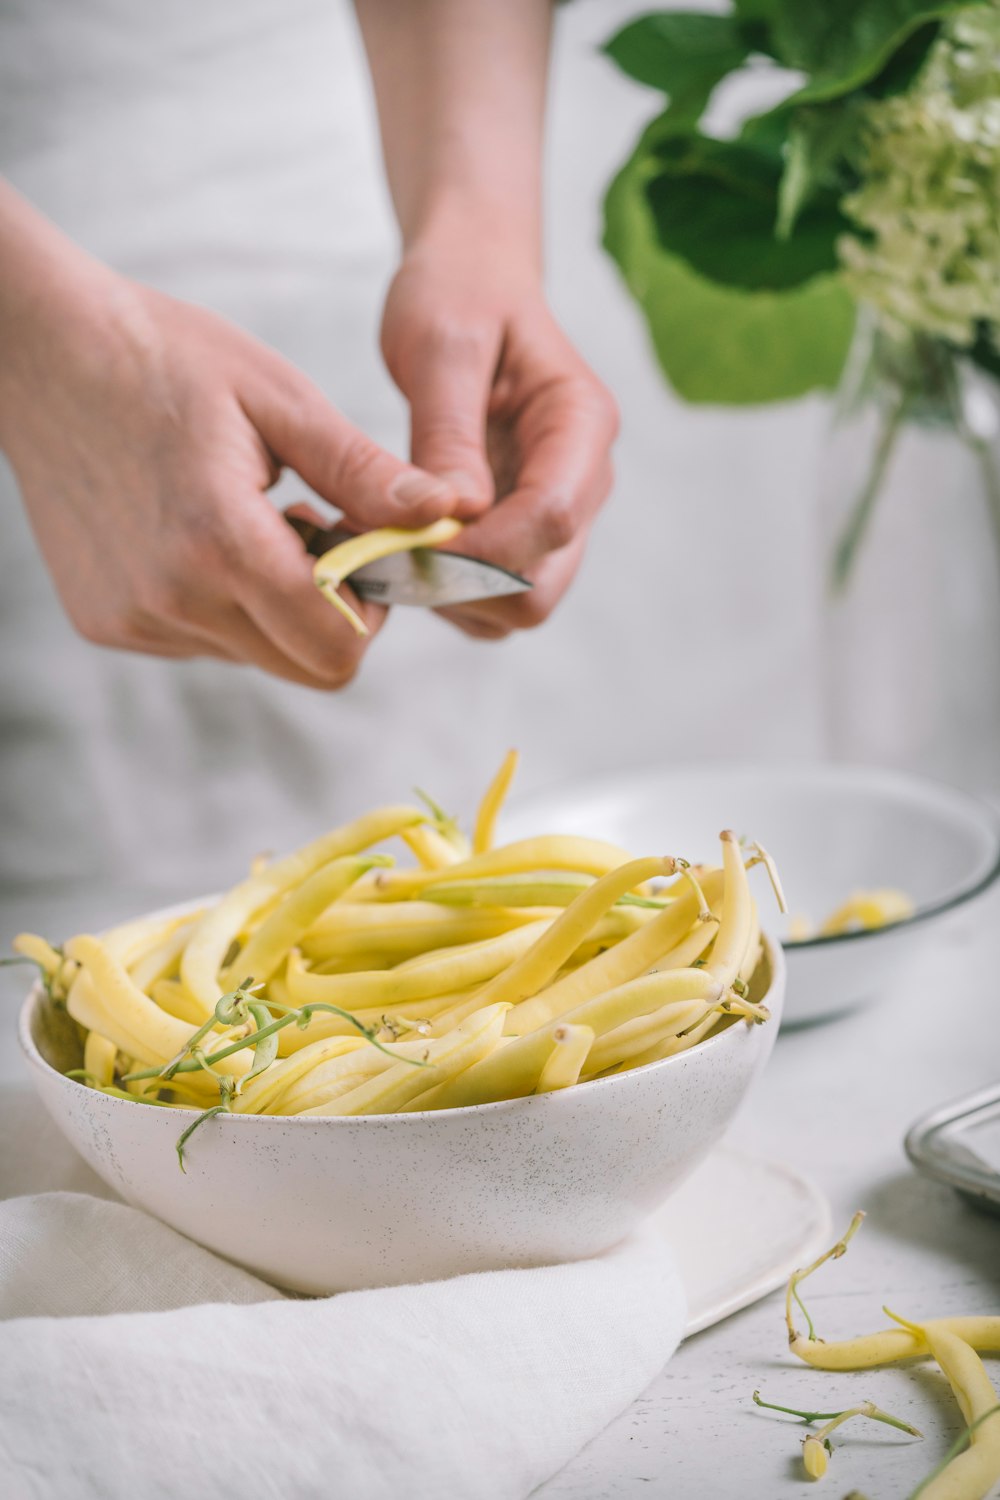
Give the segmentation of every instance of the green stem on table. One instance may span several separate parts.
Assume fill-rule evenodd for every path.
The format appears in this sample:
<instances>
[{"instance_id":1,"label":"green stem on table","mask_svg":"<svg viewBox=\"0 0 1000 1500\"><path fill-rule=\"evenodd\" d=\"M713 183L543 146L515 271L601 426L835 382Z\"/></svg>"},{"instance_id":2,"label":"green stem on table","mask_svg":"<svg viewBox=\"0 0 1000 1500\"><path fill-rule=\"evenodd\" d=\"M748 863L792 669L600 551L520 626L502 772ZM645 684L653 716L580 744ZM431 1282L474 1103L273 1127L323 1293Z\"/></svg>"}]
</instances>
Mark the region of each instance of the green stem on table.
<instances>
[{"instance_id":1,"label":"green stem on table","mask_svg":"<svg viewBox=\"0 0 1000 1500\"><path fill-rule=\"evenodd\" d=\"M813 1423L820 1420L826 1420L840 1416L842 1412L813 1412L791 1408L763 1400L758 1390L753 1390L752 1399L757 1406L774 1410L794 1416L807 1423Z\"/></svg>"},{"instance_id":2,"label":"green stem on table","mask_svg":"<svg viewBox=\"0 0 1000 1500\"><path fill-rule=\"evenodd\" d=\"M884 1411L869 1401L864 1401L841 1411L821 1413L795 1409L763 1401L758 1391L753 1391L753 1399L756 1405L795 1416L809 1424L823 1419L826 1424L816 1437L824 1442L828 1435L845 1421L856 1416L863 1416L892 1427L912 1436L919 1437L924 1436L918 1429Z\"/></svg>"}]
</instances>

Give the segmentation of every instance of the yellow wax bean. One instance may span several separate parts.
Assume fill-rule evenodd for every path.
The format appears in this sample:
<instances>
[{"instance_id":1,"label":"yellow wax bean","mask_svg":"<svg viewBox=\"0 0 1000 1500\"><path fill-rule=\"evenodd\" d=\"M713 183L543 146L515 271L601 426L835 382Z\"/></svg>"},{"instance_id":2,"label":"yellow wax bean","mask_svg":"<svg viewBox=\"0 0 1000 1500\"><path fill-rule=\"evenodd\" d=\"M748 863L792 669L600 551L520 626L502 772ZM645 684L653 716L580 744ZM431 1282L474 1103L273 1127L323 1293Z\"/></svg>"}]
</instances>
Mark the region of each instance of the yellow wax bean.
<instances>
[{"instance_id":1,"label":"yellow wax bean","mask_svg":"<svg viewBox=\"0 0 1000 1500\"><path fill-rule=\"evenodd\" d=\"M841 1341L829 1342L799 1333L789 1338L789 1349L799 1358L814 1368L832 1371L867 1369L912 1358L928 1352L926 1339L921 1332L899 1328L886 1328L871 1334ZM1000 1353L1000 1316L980 1315L935 1320L935 1325L950 1332L974 1349L981 1352Z\"/></svg>"},{"instance_id":2,"label":"yellow wax bean","mask_svg":"<svg viewBox=\"0 0 1000 1500\"><path fill-rule=\"evenodd\" d=\"M352 855L336 859L321 867L285 896L271 913L255 930L222 976L222 983L228 987L240 982L240 977L252 976L255 982L266 982L285 959L290 949L324 912L346 892L362 874L373 867L390 863L385 857Z\"/></svg>"},{"instance_id":3,"label":"yellow wax bean","mask_svg":"<svg viewBox=\"0 0 1000 1500\"><path fill-rule=\"evenodd\" d=\"M370 1045L362 1036L337 1036L316 1041L285 1059L275 1061L264 1071L245 1084L238 1095L233 1099L231 1107L235 1113L259 1113L286 1088L318 1064Z\"/></svg>"},{"instance_id":4,"label":"yellow wax bean","mask_svg":"<svg viewBox=\"0 0 1000 1500\"><path fill-rule=\"evenodd\" d=\"M485 1003L501 1002L516 1003L536 994L556 973L584 941L590 937L598 923L609 914L620 896L646 880L672 870L674 861L662 858L649 858L629 861L605 875L579 894L526 953L493 981L485 992ZM508 1017L508 1030L512 1030L510 1022L517 1013L516 1008ZM550 1017L541 1013L539 1024ZM649 923L646 930L656 924Z\"/></svg>"},{"instance_id":5,"label":"yellow wax bean","mask_svg":"<svg viewBox=\"0 0 1000 1500\"><path fill-rule=\"evenodd\" d=\"M88 1029L88 1040L91 1035L105 1036L121 1055L120 1072L124 1074L136 1068L162 1065L163 1058L154 1054L121 1025L119 1017L105 1008L86 969L78 968L66 1000L67 1010L72 1017ZM207 1105L218 1099L218 1085L205 1073L187 1075L185 1082L185 1093Z\"/></svg>"},{"instance_id":6,"label":"yellow wax bean","mask_svg":"<svg viewBox=\"0 0 1000 1500\"><path fill-rule=\"evenodd\" d=\"M94 988L109 1016L120 1017L121 1023L143 1048L152 1054L153 1063L165 1063L185 1049L196 1028L167 1014L135 985L122 963L109 952L102 941L89 935L80 935L71 939L66 946L67 956L81 964L93 981ZM219 1061L218 1068L229 1076L240 1077L249 1070L252 1061L242 1052ZM127 1043L118 1042L124 1051L132 1050ZM106 1034L117 1040L113 1033L99 1027Z\"/></svg>"},{"instance_id":7,"label":"yellow wax bean","mask_svg":"<svg viewBox=\"0 0 1000 1500\"><path fill-rule=\"evenodd\" d=\"M468 1068L463 1074L435 1089L431 1107L451 1108L532 1094L551 1048L554 1029L560 1024L585 1025L593 1029L596 1038L635 1017L674 1001L713 1000L719 997L719 986L704 969L689 969L639 977L622 986L590 998L538 1030L517 1036L501 1049Z\"/></svg>"},{"instance_id":8,"label":"yellow wax bean","mask_svg":"<svg viewBox=\"0 0 1000 1500\"><path fill-rule=\"evenodd\" d=\"M429 824L404 831L401 836L424 870L438 872L458 862L461 856L455 845L434 827Z\"/></svg>"},{"instance_id":9,"label":"yellow wax bean","mask_svg":"<svg viewBox=\"0 0 1000 1500\"><path fill-rule=\"evenodd\" d=\"M763 952L760 923L756 903L751 900L751 916L750 931L746 949L740 965L738 977L745 985L749 986L760 962Z\"/></svg>"},{"instance_id":10,"label":"yellow wax bean","mask_svg":"<svg viewBox=\"0 0 1000 1500\"><path fill-rule=\"evenodd\" d=\"M705 1019L706 1010L715 1011L710 1003L699 1001L673 1002L647 1014L638 1017L604 1034L594 1045L587 1060L587 1076L595 1075L619 1064L627 1062L632 1065L635 1059L668 1040L676 1038L681 1031Z\"/></svg>"},{"instance_id":11,"label":"yellow wax bean","mask_svg":"<svg viewBox=\"0 0 1000 1500\"><path fill-rule=\"evenodd\" d=\"M157 947L179 928L189 924L196 913L189 912L181 915L163 916L143 916L100 933L101 940L112 956L128 968L137 962L148 952Z\"/></svg>"},{"instance_id":12,"label":"yellow wax bean","mask_svg":"<svg viewBox=\"0 0 1000 1500\"><path fill-rule=\"evenodd\" d=\"M195 914L188 919L179 923L157 943L150 947L140 956L126 965L135 984L146 993L151 993L154 984L175 974L185 947L198 919Z\"/></svg>"},{"instance_id":13,"label":"yellow wax bean","mask_svg":"<svg viewBox=\"0 0 1000 1500\"><path fill-rule=\"evenodd\" d=\"M914 905L912 899L903 892L893 889L856 892L824 921L820 929L822 935L832 935L854 930L880 928L906 919L913 915Z\"/></svg>"},{"instance_id":14,"label":"yellow wax bean","mask_svg":"<svg viewBox=\"0 0 1000 1500\"><path fill-rule=\"evenodd\" d=\"M426 953L427 949L449 947L494 937L553 915L545 910L526 908L513 911L499 910L454 912L430 903L411 901L395 903L338 903L320 918L299 945L311 963L334 958L341 960L360 955L378 958L383 965Z\"/></svg>"},{"instance_id":15,"label":"yellow wax bean","mask_svg":"<svg viewBox=\"0 0 1000 1500\"><path fill-rule=\"evenodd\" d=\"M505 1009L503 1005L493 1005L477 1011L445 1037L427 1042L424 1055L428 1066L420 1068L401 1062L332 1102L326 1112L338 1115L381 1114L398 1112L418 1095L471 1065L491 1052L500 1040Z\"/></svg>"},{"instance_id":16,"label":"yellow wax bean","mask_svg":"<svg viewBox=\"0 0 1000 1500\"><path fill-rule=\"evenodd\" d=\"M349 1069L345 1069L341 1076L330 1080L323 1085L306 1090L292 1098L291 1092L287 1098L283 1096L278 1105L269 1109L267 1113L290 1115L321 1115L328 1112L328 1106L381 1070L367 1065L356 1064ZM354 1063L354 1058L342 1061Z\"/></svg>"},{"instance_id":17,"label":"yellow wax bean","mask_svg":"<svg viewBox=\"0 0 1000 1500\"><path fill-rule=\"evenodd\" d=\"M20 933L14 939L12 945L14 952L35 962L49 979L56 977L64 962L64 957L52 947L48 941L38 935L30 933Z\"/></svg>"},{"instance_id":18,"label":"yellow wax bean","mask_svg":"<svg viewBox=\"0 0 1000 1500\"><path fill-rule=\"evenodd\" d=\"M713 945L709 968L727 990L737 978L751 939L753 928L753 904L742 852L734 834L727 830L720 835L723 854L723 902L721 918Z\"/></svg>"},{"instance_id":19,"label":"yellow wax bean","mask_svg":"<svg viewBox=\"0 0 1000 1500\"><path fill-rule=\"evenodd\" d=\"M452 907L502 907L543 906L566 907L581 893L593 885L596 877L569 872L530 873L461 880L445 878L425 887L421 893L421 899Z\"/></svg>"},{"instance_id":20,"label":"yellow wax bean","mask_svg":"<svg viewBox=\"0 0 1000 1500\"><path fill-rule=\"evenodd\" d=\"M358 1037L358 1026L380 1029L386 1019L393 1020L395 1009L379 1005L368 1010L348 1010L357 1027L344 1016L334 1016L320 1011L310 1018L308 1026L288 1026L278 1034L281 1041L285 1040L285 1050L279 1050L280 1056L289 1056L325 1037ZM435 1016L451 1003L451 996L445 995L435 1001L417 1001L405 1008L406 1016L422 1019L427 1016Z\"/></svg>"},{"instance_id":21,"label":"yellow wax bean","mask_svg":"<svg viewBox=\"0 0 1000 1500\"><path fill-rule=\"evenodd\" d=\"M322 593L352 625L359 635L368 635L368 629L363 620L338 592L340 584L354 572L368 563L405 550L436 547L452 539L462 531L462 523L451 518L444 518L419 529L380 528L353 536L329 550L317 559L313 569L314 581Z\"/></svg>"},{"instance_id":22,"label":"yellow wax bean","mask_svg":"<svg viewBox=\"0 0 1000 1500\"><path fill-rule=\"evenodd\" d=\"M463 992L459 995L449 996L450 1003L446 1009L436 1011L430 1020L427 1034L434 1037L444 1036L449 1031L463 1021L482 1005L482 986L477 986L471 990Z\"/></svg>"},{"instance_id":23,"label":"yellow wax bean","mask_svg":"<svg viewBox=\"0 0 1000 1500\"><path fill-rule=\"evenodd\" d=\"M922 1500L984 1500L1000 1477L1000 1400L978 1355L943 1322L932 1321L923 1325L921 1330L930 1352L946 1375L967 1425L976 1424L970 1435L968 1448L955 1457L921 1490Z\"/></svg>"},{"instance_id":24,"label":"yellow wax bean","mask_svg":"<svg viewBox=\"0 0 1000 1500\"><path fill-rule=\"evenodd\" d=\"M138 1099L157 1098L161 1085L157 1080L153 1079L138 1080L130 1079L121 1084L124 1090Z\"/></svg>"},{"instance_id":25,"label":"yellow wax bean","mask_svg":"<svg viewBox=\"0 0 1000 1500\"><path fill-rule=\"evenodd\" d=\"M84 1046L84 1069L93 1077L97 1083L107 1085L114 1081L115 1062L118 1050L114 1043L96 1031L90 1030L87 1035Z\"/></svg>"},{"instance_id":26,"label":"yellow wax bean","mask_svg":"<svg viewBox=\"0 0 1000 1500\"><path fill-rule=\"evenodd\" d=\"M535 1092L540 1094L570 1087L576 1084L588 1059L588 1054L594 1039L594 1032L590 1027L582 1025L560 1025L555 1028L552 1035L552 1049L541 1070Z\"/></svg>"},{"instance_id":27,"label":"yellow wax bean","mask_svg":"<svg viewBox=\"0 0 1000 1500\"><path fill-rule=\"evenodd\" d=\"M384 807L328 833L234 887L200 920L183 954L179 972L187 990L202 1008L202 1020L208 1019L223 991L218 979L230 947L253 916L264 904L300 883L335 858L358 853L425 820L425 813L408 805Z\"/></svg>"},{"instance_id":28,"label":"yellow wax bean","mask_svg":"<svg viewBox=\"0 0 1000 1500\"><path fill-rule=\"evenodd\" d=\"M520 874L465 880L444 879L425 887L421 894L421 899L453 907L506 907L539 906L566 907L582 892L593 886L596 877L566 872ZM620 905L635 905L652 910L661 908L668 904L668 898L626 893L617 899Z\"/></svg>"},{"instance_id":29,"label":"yellow wax bean","mask_svg":"<svg viewBox=\"0 0 1000 1500\"><path fill-rule=\"evenodd\" d=\"M535 871L571 871L600 876L631 860L629 852L605 841L588 839L573 835L544 835L510 843L472 856L449 869L448 880L482 878ZM441 877L427 871L392 871L380 877L376 883L384 900L407 899L422 892L425 887Z\"/></svg>"},{"instance_id":30,"label":"yellow wax bean","mask_svg":"<svg viewBox=\"0 0 1000 1500\"><path fill-rule=\"evenodd\" d=\"M595 996L618 987L647 973L687 934L698 914L700 900L690 886L667 907L656 913L641 929L547 988L516 1005L509 1014L505 1030L512 1035L527 1034ZM564 915L569 919L574 909L571 905ZM531 956L529 952L522 964L527 968ZM498 990L505 976L496 982Z\"/></svg>"},{"instance_id":31,"label":"yellow wax bean","mask_svg":"<svg viewBox=\"0 0 1000 1500\"><path fill-rule=\"evenodd\" d=\"M472 844L473 853L485 853L493 847L498 816L517 770L519 759L518 750L512 749L507 752L500 768L483 797L476 816Z\"/></svg>"},{"instance_id":32,"label":"yellow wax bean","mask_svg":"<svg viewBox=\"0 0 1000 1500\"><path fill-rule=\"evenodd\" d=\"M187 993L179 980L167 979L160 979L153 982L148 992L156 1004L168 1014L197 1027L200 1023L201 1009Z\"/></svg>"},{"instance_id":33,"label":"yellow wax bean","mask_svg":"<svg viewBox=\"0 0 1000 1500\"><path fill-rule=\"evenodd\" d=\"M84 969L79 969L70 985L66 999L66 1008L71 1017L89 1031L96 1031L113 1042L118 1050L141 1061L144 1066L154 1066L164 1061L158 1053L126 1027L121 1017L105 1005L93 982L91 975Z\"/></svg>"},{"instance_id":34,"label":"yellow wax bean","mask_svg":"<svg viewBox=\"0 0 1000 1500\"><path fill-rule=\"evenodd\" d=\"M314 1107L338 1096L367 1078L386 1071L401 1058L421 1059L427 1044L419 1039L394 1044L391 1056L359 1038L360 1044L340 1054L312 1064L306 1071L284 1083L277 1093L273 1094L262 1112L269 1114L294 1114Z\"/></svg>"},{"instance_id":35,"label":"yellow wax bean","mask_svg":"<svg viewBox=\"0 0 1000 1500\"><path fill-rule=\"evenodd\" d=\"M703 956L713 943L718 925L717 921L696 921L680 941L664 953L652 967L651 972L662 972L670 969L691 967Z\"/></svg>"},{"instance_id":36,"label":"yellow wax bean","mask_svg":"<svg viewBox=\"0 0 1000 1500\"><path fill-rule=\"evenodd\" d=\"M434 962L345 975L321 975L309 972L298 953L290 955L287 973L287 989L293 1005L300 1006L320 1002L337 1005L352 1011L362 1008L391 1007L442 997L490 979L523 953L548 926L547 922L535 922L456 951L444 949Z\"/></svg>"},{"instance_id":37,"label":"yellow wax bean","mask_svg":"<svg viewBox=\"0 0 1000 1500\"><path fill-rule=\"evenodd\" d=\"M694 1016L694 1024L683 1028L672 1036L666 1035L649 1047L646 1051L634 1055L624 1064L628 1068L640 1067L690 1049L706 1038L719 1023L721 1018L718 1006L707 1006L700 1020Z\"/></svg>"}]
</instances>

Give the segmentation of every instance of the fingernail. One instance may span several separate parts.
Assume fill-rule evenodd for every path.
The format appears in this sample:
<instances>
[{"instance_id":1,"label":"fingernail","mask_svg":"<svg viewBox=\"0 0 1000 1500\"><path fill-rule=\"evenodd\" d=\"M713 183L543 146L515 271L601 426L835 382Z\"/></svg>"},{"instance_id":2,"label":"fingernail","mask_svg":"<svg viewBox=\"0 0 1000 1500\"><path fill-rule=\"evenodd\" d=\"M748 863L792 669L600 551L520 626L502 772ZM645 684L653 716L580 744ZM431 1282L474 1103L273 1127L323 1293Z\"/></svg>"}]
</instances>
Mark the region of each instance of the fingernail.
<instances>
[{"instance_id":1,"label":"fingernail","mask_svg":"<svg viewBox=\"0 0 1000 1500\"><path fill-rule=\"evenodd\" d=\"M461 499L483 500L488 498L482 479L478 479L465 471L455 470L441 472L440 478L449 484Z\"/></svg>"},{"instance_id":2,"label":"fingernail","mask_svg":"<svg viewBox=\"0 0 1000 1500\"><path fill-rule=\"evenodd\" d=\"M400 474L390 485L388 493L390 498L405 504L418 504L440 500L450 500L455 498L451 485L433 476L417 471L408 471Z\"/></svg>"}]
</instances>

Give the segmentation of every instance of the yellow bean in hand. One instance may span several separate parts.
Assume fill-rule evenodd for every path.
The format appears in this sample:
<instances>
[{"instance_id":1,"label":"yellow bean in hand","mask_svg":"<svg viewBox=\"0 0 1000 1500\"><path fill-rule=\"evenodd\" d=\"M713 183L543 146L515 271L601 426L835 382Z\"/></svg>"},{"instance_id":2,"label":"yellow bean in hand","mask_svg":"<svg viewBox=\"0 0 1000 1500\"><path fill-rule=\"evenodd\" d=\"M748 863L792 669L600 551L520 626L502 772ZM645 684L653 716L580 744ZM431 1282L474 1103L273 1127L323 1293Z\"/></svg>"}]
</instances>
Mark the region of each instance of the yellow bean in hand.
<instances>
[{"instance_id":1,"label":"yellow bean in hand","mask_svg":"<svg viewBox=\"0 0 1000 1500\"><path fill-rule=\"evenodd\" d=\"M434 547L453 539L462 529L462 523L445 517L425 527L416 529L382 528L360 534L340 543L319 557L312 570L317 587L348 621L359 635L368 635L368 629L363 620L338 592L341 583L354 572L367 564L396 553L413 549Z\"/></svg>"}]
</instances>

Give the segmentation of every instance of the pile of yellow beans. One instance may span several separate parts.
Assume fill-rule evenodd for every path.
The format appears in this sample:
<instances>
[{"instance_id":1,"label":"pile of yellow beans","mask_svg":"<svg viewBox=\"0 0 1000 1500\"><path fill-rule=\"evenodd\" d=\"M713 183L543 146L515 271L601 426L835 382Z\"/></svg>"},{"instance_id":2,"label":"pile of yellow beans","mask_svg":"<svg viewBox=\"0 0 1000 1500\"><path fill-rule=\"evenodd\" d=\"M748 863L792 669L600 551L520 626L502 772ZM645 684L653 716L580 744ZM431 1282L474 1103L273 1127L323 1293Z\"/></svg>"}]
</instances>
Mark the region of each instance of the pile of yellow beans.
<instances>
[{"instance_id":1,"label":"pile of yellow beans","mask_svg":"<svg viewBox=\"0 0 1000 1500\"><path fill-rule=\"evenodd\" d=\"M674 856L635 857L610 843L576 836L546 835L497 846L496 819L516 766L511 751L485 794L469 837L434 804L379 807L275 862L257 862L248 877L203 909L142 919L97 935L77 935L58 947L27 933L14 946L41 966L50 993L83 1028L83 1066L73 1072L83 1085L163 1107L256 1114L351 1116L454 1108L560 1089L683 1052L730 1024L765 1022L767 1008L751 999L751 983L763 949L747 868L768 856L723 832L718 865L692 867ZM401 845L413 862L402 868L389 851Z\"/></svg>"}]
</instances>

